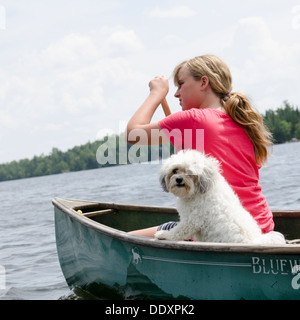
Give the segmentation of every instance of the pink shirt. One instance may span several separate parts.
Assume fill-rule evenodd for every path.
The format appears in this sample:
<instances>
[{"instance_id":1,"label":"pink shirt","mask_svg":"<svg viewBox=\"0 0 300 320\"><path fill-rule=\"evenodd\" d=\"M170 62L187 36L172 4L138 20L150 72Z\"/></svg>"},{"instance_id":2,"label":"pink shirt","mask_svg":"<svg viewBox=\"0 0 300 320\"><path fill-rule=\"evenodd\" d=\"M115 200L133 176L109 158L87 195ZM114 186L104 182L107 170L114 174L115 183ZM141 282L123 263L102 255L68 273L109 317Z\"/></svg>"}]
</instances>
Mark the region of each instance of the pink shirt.
<instances>
[{"instance_id":1,"label":"pink shirt","mask_svg":"<svg viewBox=\"0 0 300 320\"><path fill-rule=\"evenodd\" d=\"M169 137L176 150L185 149L196 149L208 155L214 156L221 164L222 173L225 178L238 196L245 209L250 212L264 233L271 232L274 228L273 215L262 192L262 188L259 184L259 168L256 163L254 149L253 145L245 131L242 127L232 120L230 116L220 111L213 109L191 109L170 115L159 122L160 126Z\"/></svg>"}]
</instances>

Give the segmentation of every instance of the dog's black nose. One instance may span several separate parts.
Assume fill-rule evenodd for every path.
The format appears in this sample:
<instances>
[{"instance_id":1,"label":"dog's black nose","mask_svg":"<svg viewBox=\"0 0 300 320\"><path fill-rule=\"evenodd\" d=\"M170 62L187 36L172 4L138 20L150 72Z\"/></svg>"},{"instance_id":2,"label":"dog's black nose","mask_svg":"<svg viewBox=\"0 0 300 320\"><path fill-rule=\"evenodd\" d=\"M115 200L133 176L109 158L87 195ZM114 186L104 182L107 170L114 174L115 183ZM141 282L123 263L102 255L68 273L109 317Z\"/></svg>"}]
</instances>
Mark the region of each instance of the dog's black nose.
<instances>
[{"instance_id":1,"label":"dog's black nose","mask_svg":"<svg viewBox=\"0 0 300 320\"><path fill-rule=\"evenodd\" d=\"M178 184L182 184L183 180L183 178L181 177L177 177L176 180L177 185Z\"/></svg>"}]
</instances>

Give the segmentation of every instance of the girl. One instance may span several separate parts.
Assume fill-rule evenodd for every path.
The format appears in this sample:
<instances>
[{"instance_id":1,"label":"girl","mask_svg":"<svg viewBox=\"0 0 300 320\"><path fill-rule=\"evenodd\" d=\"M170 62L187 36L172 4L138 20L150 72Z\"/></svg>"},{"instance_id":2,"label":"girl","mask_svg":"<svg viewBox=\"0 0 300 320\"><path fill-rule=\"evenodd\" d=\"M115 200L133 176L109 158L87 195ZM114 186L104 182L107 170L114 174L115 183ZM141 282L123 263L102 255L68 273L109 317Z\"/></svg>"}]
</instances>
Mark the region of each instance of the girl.
<instances>
[{"instance_id":1,"label":"girl","mask_svg":"<svg viewBox=\"0 0 300 320\"><path fill-rule=\"evenodd\" d=\"M130 134L134 129L141 130L147 133L148 139L146 143L150 144L158 140L154 134L162 131L176 147L184 145L186 128L192 131L192 143L189 148L197 149L195 136L197 129L204 129L204 142L203 151L219 160L223 175L238 196L244 208L250 212L264 233L268 233L274 229L274 225L272 213L262 192L259 182L259 168L267 161L268 147L272 145L271 140L271 135L264 126L261 115L254 111L247 97L239 92L232 92L232 77L229 69L225 62L213 55L204 55L183 62L174 69L174 81L178 89L175 94L179 101L183 111L171 115L156 123L150 123L155 111L167 94L169 89L168 79L164 76L154 78L150 83L150 94L128 123L127 130L127 139L129 143L136 143L138 139L134 141L130 140ZM153 236L158 227L148 229L133 231L132 234L147 236ZM180 130L182 141L179 142L172 138L171 133L173 129ZM169 228L168 224L162 228Z\"/></svg>"}]
</instances>

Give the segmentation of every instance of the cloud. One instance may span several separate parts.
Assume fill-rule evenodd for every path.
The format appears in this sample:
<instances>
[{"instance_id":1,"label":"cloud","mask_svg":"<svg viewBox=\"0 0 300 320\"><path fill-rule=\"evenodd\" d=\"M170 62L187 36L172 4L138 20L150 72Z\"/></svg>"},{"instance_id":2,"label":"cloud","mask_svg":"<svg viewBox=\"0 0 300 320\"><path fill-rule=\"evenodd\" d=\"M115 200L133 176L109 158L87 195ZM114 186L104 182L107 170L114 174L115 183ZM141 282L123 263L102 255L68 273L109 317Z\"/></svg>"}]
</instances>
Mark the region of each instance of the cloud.
<instances>
[{"instance_id":1,"label":"cloud","mask_svg":"<svg viewBox=\"0 0 300 320\"><path fill-rule=\"evenodd\" d=\"M162 44L165 44L169 46L175 46L182 45L184 42L184 40L180 37L174 34L169 34L165 36L161 41Z\"/></svg>"},{"instance_id":2,"label":"cloud","mask_svg":"<svg viewBox=\"0 0 300 320\"><path fill-rule=\"evenodd\" d=\"M74 34L69 34L60 39L56 42L49 45L46 49L42 50L41 55L41 62L43 66L60 67L69 66L79 61L85 63L96 58L98 54L98 49L96 44L94 40L91 36L87 35L76 34L72 33Z\"/></svg>"},{"instance_id":3,"label":"cloud","mask_svg":"<svg viewBox=\"0 0 300 320\"><path fill-rule=\"evenodd\" d=\"M0 126L3 127L11 129L15 129L17 128L19 123L14 118L7 110L0 110Z\"/></svg>"},{"instance_id":4,"label":"cloud","mask_svg":"<svg viewBox=\"0 0 300 320\"><path fill-rule=\"evenodd\" d=\"M297 5L292 8L293 19L292 17L292 24L293 28L297 30L298 29L300 29L300 5Z\"/></svg>"},{"instance_id":5,"label":"cloud","mask_svg":"<svg viewBox=\"0 0 300 320\"><path fill-rule=\"evenodd\" d=\"M262 17L250 17L239 20L237 31L234 38L234 43L232 48L239 51L241 58L238 62L244 61L244 81L252 82L255 81L266 81L271 78L276 79L289 78L298 76L300 70L297 62L297 58L300 53L300 44L296 42L292 44L281 44L271 31L271 29Z\"/></svg>"},{"instance_id":6,"label":"cloud","mask_svg":"<svg viewBox=\"0 0 300 320\"><path fill-rule=\"evenodd\" d=\"M107 43L113 51L122 52L122 56L123 55L127 53L135 52L139 51L143 49L143 45L142 43L138 38L134 31L134 30L127 29L121 26L117 26L119 27L114 28L107 40Z\"/></svg>"},{"instance_id":7,"label":"cloud","mask_svg":"<svg viewBox=\"0 0 300 320\"><path fill-rule=\"evenodd\" d=\"M170 9L165 10L161 9L158 7L154 8L153 10L149 12L149 16L153 18L186 18L191 17L196 15L197 13L196 11L186 6L178 6Z\"/></svg>"},{"instance_id":8,"label":"cloud","mask_svg":"<svg viewBox=\"0 0 300 320\"><path fill-rule=\"evenodd\" d=\"M206 53L213 53L222 57L229 65L233 73L234 89L246 92L263 108L276 108L285 99L297 104L299 100L300 48L299 36L300 14L299 5L290 5L284 2L272 3L272 11L269 4L255 1L238 5L233 1L219 3L217 12L214 2L203 3L195 0L184 2L169 1L170 5L146 3L134 0L131 4L117 0L107 1L82 0L42 1L29 0L25 3L13 0L6 3L7 27L0 31L2 42L1 50L0 95L0 138L3 142L0 162L50 151L53 146L63 149L95 139L100 128L109 128L117 132L119 120L126 121L144 100L149 90L147 84L151 78L159 74L171 75L175 65L187 58ZM172 112L180 110L171 81L168 99ZM201 24L209 26L205 33L200 31L198 18L201 14ZM163 114L159 107L152 121L160 120ZM24 149L17 154L16 143ZM256 16L259 2L260 16ZM32 16L34 7L34 20Z\"/></svg>"},{"instance_id":9,"label":"cloud","mask_svg":"<svg viewBox=\"0 0 300 320\"><path fill-rule=\"evenodd\" d=\"M94 34L68 34L40 51L28 52L22 56L13 71L13 75L8 73L3 77L5 85L0 87L0 104L10 110L14 108L22 108L21 114L27 112L27 116L39 117L43 112L55 113L59 110L71 113L79 113L89 109L104 107L105 103L104 87L109 83L111 88L131 78L132 74L125 54L136 52L144 48L133 30L121 27L111 29L105 28Z\"/></svg>"},{"instance_id":10,"label":"cloud","mask_svg":"<svg viewBox=\"0 0 300 320\"><path fill-rule=\"evenodd\" d=\"M5 30L6 28L6 10L4 6L0 5L0 30Z\"/></svg>"},{"instance_id":11,"label":"cloud","mask_svg":"<svg viewBox=\"0 0 300 320\"><path fill-rule=\"evenodd\" d=\"M103 126L113 126L113 122L117 123L116 114L113 110L120 107L120 96L125 101L132 96L136 85L141 80L138 71L133 71L127 59L127 55L133 54L143 49L143 44L132 29L120 26L112 28L104 27L99 30L83 34L77 33L67 34L40 51L36 49L25 53L12 65L2 68L0 78L2 84L0 88L0 100L1 110L0 114L1 136L15 129L21 130L26 133L19 137L21 144L23 139L38 144L37 139L47 138L51 140L50 144L59 148L66 148L60 143L67 143L72 144L94 140L99 129ZM69 133L77 136L72 143L72 137L59 139L59 135L63 135L67 123L73 123L69 128ZM118 116L125 117L126 109L118 110ZM37 149L36 154L48 151Z\"/></svg>"},{"instance_id":12,"label":"cloud","mask_svg":"<svg viewBox=\"0 0 300 320\"><path fill-rule=\"evenodd\" d=\"M293 97L299 77L300 71L299 59L300 53L300 44L296 40L292 43L280 41L279 36L272 31L266 20L258 16L244 18L239 20L230 45L226 50L232 70L234 81L234 89L243 91L255 97L258 106L261 112L270 108L279 107L278 101L283 101L289 97ZM238 55L234 55L234 59L230 58L232 52L238 52ZM239 87L235 86L238 82Z\"/></svg>"}]
</instances>

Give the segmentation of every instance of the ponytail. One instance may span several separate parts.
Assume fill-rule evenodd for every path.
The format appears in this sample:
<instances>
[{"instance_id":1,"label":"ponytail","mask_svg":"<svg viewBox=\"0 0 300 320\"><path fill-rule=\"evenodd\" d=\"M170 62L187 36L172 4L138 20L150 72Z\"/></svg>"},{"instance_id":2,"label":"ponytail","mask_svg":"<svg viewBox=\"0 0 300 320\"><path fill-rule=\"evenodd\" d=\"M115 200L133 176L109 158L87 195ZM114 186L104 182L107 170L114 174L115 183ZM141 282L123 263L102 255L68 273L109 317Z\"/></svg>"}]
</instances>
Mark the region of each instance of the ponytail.
<instances>
[{"instance_id":1,"label":"ponytail","mask_svg":"<svg viewBox=\"0 0 300 320\"><path fill-rule=\"evenodd\" d=\"M248 135L253 144L254 148L256 162L260 167L267 161L268 153L268 147L272 145L272 135L264 126L262 116L252 108L250 102L246 96L240 93L235 93L231 92L232 88L232 76L229 68L223 60L214 55L204 55L182 62L174 71L174 79L175 85L178 85L178 74L181 68L186 65L194 78L199 81L205 74L209 79L211 88L220 99L226 111L234 121L243 127Z\"/></svg>"},{"instance_id":2,"label":"ponytail","mask_svg":"<svg viewBox=\"0 0 300 320\"><path fill-rule=\"evenodd\" d=\"M268 153L269 155L268 149L272 144L272 135L267 129L264 125L263 121L263 117L257 112L253 109L248 98L244 94L238 93L227 93L222 100L224 107L226 111L231 117L234 121L243 127L248 135L254 146L255 156L256 162L260 167L267 161Z\"/></svg>"}]
</instances>

